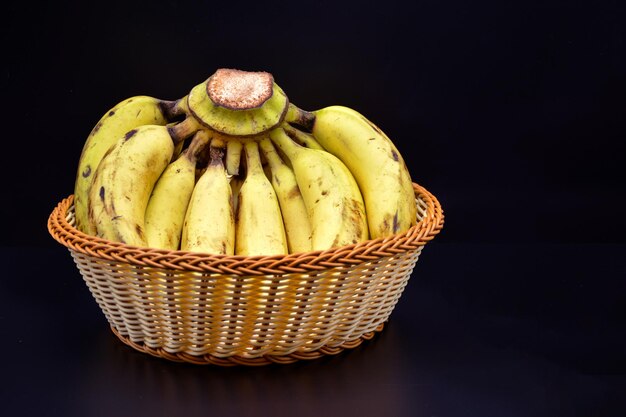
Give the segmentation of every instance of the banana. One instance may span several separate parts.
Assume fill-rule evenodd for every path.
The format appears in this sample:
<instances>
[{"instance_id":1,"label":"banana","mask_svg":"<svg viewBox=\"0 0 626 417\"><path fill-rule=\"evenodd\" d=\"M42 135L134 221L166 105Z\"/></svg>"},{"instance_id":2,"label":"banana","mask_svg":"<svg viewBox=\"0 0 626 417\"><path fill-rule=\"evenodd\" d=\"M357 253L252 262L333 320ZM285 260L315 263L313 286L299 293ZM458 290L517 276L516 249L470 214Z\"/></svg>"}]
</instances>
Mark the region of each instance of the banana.
<instances>
[{"instance_id":1,"label":"banana","mask_svg":"<svg viewBox=\"0 0 626 417\"><path fill-rule=\"evenodd\" d=\"M93 235L96 233L95 227L89 223L87 205L88 195L94 174L102 158L109 148L127 132L137 127L150 124L157 125L164 125L168 122L168 118L176 115L179 111L179 105L187 100L167 101L148 96L134 96L119 103L109 110L94 127L84 143L78 165L74 191L74 208L77 228L82 232Z\"/></svg>"},{"instance_id":2,"label":"banana","mask_svg":"<svg viewBox=\"0 0 626 417\"><path fill-rule=\"evenodd\" d=\"M263 171L257 142L248 139L244 145L246 160L246 177L239 191L236 218L235 254L244 256L288 254L287 240L278 200L271 183Z\"/></svg>"},{"instance_id":3,"label":"banana","mask_svg":"<svg viewBox=\"0 0 626 417\"><path fill-rule=\"evenodd\" d=\"M270 169L270 177L272 185L275 191L279 202L285 228L287 239L288 248L290 253L305 252L310 251L312 247L311 225L308 216L302 195L298 186L294 173L289 167L281 158L272 144L271 140L266 137L259 142L263 154L268 162Z\"/></svg>"},{"instance_id":4,"label":"banana","mask_svg":"<svg viewBox=\"0 0 626 417\"><path fill-rule=\"evenodd\" d=\"M227 148L226 155L226 169L229 175L238 175L241 157L242 147L243 146L241 141L231 136L226 143Z\"/></svg>"},{"instance_id":5,"label":"banana","mask_svg":"<svg viewBox=\"0 0 626 417\"><path fill-rule=\"evenodd\" d=\"M331 249L330 248L352 244L367 240L368 236L367 222L363 200L357 184L347 167L337 158L328 152L305 148L292 141L281 127L270 132L271 139L284 153L290 161L310 219L312 231L312 251Z\"/></svg>"},{"instance_id":6,"label":"banana","mask_svg":"<svg viewBox=\"0 0 626 417\"><path fill-rule=\"evenodd\" d=\"M369 231L371 238L383 237L406 231L416 223L416 207L412 181L407 167L399 151L388 137L375 125L355 110L342 106L330 106L313 112L315 116L312 133L315 138L326 150L342 160L354 176L363 194L368 219Z\"/></svg>"},{"instance_id":7,"label":"banana","mask_svg":"<svg viewBox=\"0 0 626 417\"><path fill-rule=\"evenodd\" d=\"M237 212L238 203L239 199L239 192L244 181L241 177L237 176L233 176L229 180L233 196L233 202L235 213Z\"/></svg>"},{"instance_id":8,"label":"banana","mask_svg":"<svg viewBox=\"0 0 626 417\"><path fill-rule=\"evenodd\" d=\"M88 213L91 223L95 225L97 236L110 240L137 246L148 246L145 234L145 213L149 198L156 182L171 160L175 145L179 141L189 136L200 128L193 118L187 118L183 122L171 127L156 125L146 125L130 130L112 146L102 160L96 171L88 197Z\"/></svg>"},{"instance_id":9,"label":"banana","mask_svg":"<svg viewBox=\"0 0 626 417\"><path fill-rule=\"evenodd\" d=\"M191 114L195 117L205 126L214 131L231 136L248 136L260 134L279 125L283 121L289 110L288 99L282 89L275 83L272 75L266 72L250 72L223 68L218 70L205 81L192 88L188 96L188 108Z\"/></svg>"},{"instance_id":10,"label":"banana","mask_svg":"<svg viewBox=\"0 0 626 417\"><path fill-rule=\"evenodd\" d=\"M295 141L299 144L303 146L308 148L320 150L325 150L315 139L311 134L305 132L295 128L286 123L282 125L282 126L286 133Z\"/></svg>"},{"instance_id":11,"label":"banana","mask_svg":"<svg viewBox=\"0 0 626 417\"><path fill-rule=\"evenodd\" d=\"M224 152L223 146L215 146L211 143L209 164L195 186L191 198L185 217L182 232L181 250L204 252L214 254L234 255L235 250L235 218L232 192L223 162Z\"/></svg>"},{"instance_id":12,"label":"banana","mask_svg":"<svg viewBox=\"0 0 626 417\"><path fill-rule=\"evenodd\" d=\"M179 249L184 221L187 209L195 184L195 171L198 154L203 151L209 140L209 134L202 129L195 134L190 144L175 161L169 164L159 178L155 185L147 205L145 213L145 235L148 247L173 250Z\"/></svg>"}]
</instances>

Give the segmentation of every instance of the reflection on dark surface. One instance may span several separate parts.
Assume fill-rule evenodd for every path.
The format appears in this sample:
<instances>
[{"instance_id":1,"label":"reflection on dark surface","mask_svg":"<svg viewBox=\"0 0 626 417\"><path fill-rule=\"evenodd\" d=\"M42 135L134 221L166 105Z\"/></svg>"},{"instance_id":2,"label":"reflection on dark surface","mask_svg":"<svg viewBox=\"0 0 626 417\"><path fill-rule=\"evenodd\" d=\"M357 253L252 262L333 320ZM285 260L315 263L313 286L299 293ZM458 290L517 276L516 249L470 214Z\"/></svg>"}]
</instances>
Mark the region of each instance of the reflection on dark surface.
<instances>
[{"instance_id":1,"label":"reflection on dark surface","mask_svg":"<svg viewBox=\"0 0 626 417\"><path fill-rule=\"evenodd\" d=\"M129 413L141 415L175 415L182 412L193 413L208 411L217 415L257 416L267 412L273 415L319 415L322 410L349 415L357 411L369 415L402 415L403 404L410 402L404 397L407 393L393 374L402 358L397 332L390 326L385 331L356 349L334 356L287 365L272 365L261 367L219 367L173 363L138 352L122 344L110 332L101 334L92 352L93 360L83 376L82 393L74 411L78 415L111 415L128 406ZM115 394L102 401L98 401L103 391L109 390L115 386ZM98 361L105 356L107 361Z\"/></svg>"},{"instance_id":2,"label":"reflection on dark surface","mask_svg":"<svg viewBox=\"0 0 626 417\"><path fill-rule=\"evenodd\" d=\"M460 245L431 243L423 252L410 281L382 333L357 348L332 357L286 365L226 368L174 363L133 350L114 337L66 251L41 251L39 257L47 261L24 271L21 267L31 258L29 252L5 251L4 265L9 265L8 278L0 282L0 318L3 322L1 348L5 377L1 393L2 415L81 416L332 416L477 416L481 417L574 416L621 416L626 408L626 344L623 339L623 311L626 282L623 278L623 245Z\"/></svg>"}]
</instances>

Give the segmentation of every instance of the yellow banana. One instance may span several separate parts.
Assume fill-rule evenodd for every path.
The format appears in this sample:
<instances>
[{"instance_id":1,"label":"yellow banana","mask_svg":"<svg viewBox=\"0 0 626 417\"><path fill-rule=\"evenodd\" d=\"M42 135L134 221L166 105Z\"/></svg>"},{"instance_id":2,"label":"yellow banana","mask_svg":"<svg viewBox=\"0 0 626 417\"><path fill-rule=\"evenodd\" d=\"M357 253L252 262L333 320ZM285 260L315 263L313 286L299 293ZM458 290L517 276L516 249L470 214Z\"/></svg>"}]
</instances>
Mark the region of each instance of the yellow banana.
<instances>
[{"instance_id":1,"label":"yellow banana","mask_svg":"<svg viewBox=\"0 0 626 417\"><path fill-rule=\"evenodd\" d=\"M305 148L292 141L281 127L270 132L270 136L274 143L284 152L291 162L298 185L303 197L312 228L312 250L325 250L330 248L352 244L367 240L368 234L367 222L363 200L358 186L348 168L337 158L328 152Z\"/></svg>"},{"instance_id":2,"label":"yellow banana","mask_svg":"<svg viewBox=\"0 0 626 417\"><path fill-rule=\"evenodd\" d=\"M187 209L195 184L195 171L198 154L203 151L209 139L207 131L201 130L196 133L190 144L175 161L170 163L162 173L155 185L147 205L145 213L145 234L148 247L173 250L179 249L184 220Z\"/></svg>"},{"instance_id":3,"label":"yellow banana","mask_svg":"<svg viewBox=\"0 0 626 417\"><path fill-rule=\"evenodd\" d=\"M153 125L146 125L135 128L128 132L111 147L96 170L88 198L88 211L90 222L96 226L97 236L110 240L137 246L147 246L145 234L145 213L149 198L156 182L171 160L175 144L194 133L199 127L191 117L172 127Z\"/></svg>"},{"instance_id":4,"label":"yellow banana","mask_svg":"<svg viewBox=\"0 0 626 417\"><path fill-rule=\"evenodd\" d=\"M229 179L233 197L233 203L235 214L237 211L239 196L239 192L244 181L241 177L237 176L234 176Z\"/></svg>"},{"instance_id":5,"label":"yellow banana","mask_svg":"<svg viewBox=\"0 0 626 417\"><path fill-rule=\"evenodd\" d=\"M239 191L236 223L235 254L244 256L288 254L287 242L282 218L279 203L272 185L263 171L258 146L254 140L247 140L244 145L246 160L246 177Z\"/></svg>"},{"instance_id":6,"label":"yellow banana","mask_svg":"<svg viewBox=\"0 0 626 417\"><path fill-rule=\"evenodd\" d=\"M320 150L325 150L315 139L312 135L303 131L297 129L286 123L282 125L282 126L286 133L294 140L301 145L308 148Z\"/></svg>"},{"instance_id":7,"label":"yellow banana","mask_svg":"<svg viewBox=\"0 0 626 417\"><path fill-rule=\"evenodd\" d=\"M259 143L264 156L268 163L270 170L270 177L272 185L276 193L280 206L286 233L288 246L290 253L304 252L310 251L312 247L311 225L308 216L302 195L298 186L294 173L284 161L280 157L269 138L263 138Z\"/></svg>"},{"instance_id":8,"label":"yellow banana","mask_svg":"<svg viewBox=\"0 0 626 417\"><path fill-rule=\"evenodd\" d=\"M210 145L210 160L206 169L195 185L185 217L182 233L181 250L218 254L233 255L235 246L235 223L232 193L223 162L224 150L222 146L216 146Z\"/></svg>"},{"instance_id":9,"label":"yellow banana","mask_svg":"<svg viewBox=\"0 0 626 417\"><path fill-rule=\"evenodd\" d=\"M313 112L315 116L312 133L318 142L329 152L341 159L353 174L363 194L368 220L370 236L374 238L383 237L406 231L416 223L416 207L412 181L407 167L398 150L389 138L375 125L355 110L342 106L331 106Z\"/></svg>"},{"instance_id":10,"label":"yellow banana","mask_svg":"<svg viewBox=\"0 0 626 417\"><path fill-rule=\"evenodd\" d=\"M238 175L241 157L242 147L242 142L234 137L232 137L227 140L226 144L227 148L226 153L226 169L229 175Z\"/></svg>"},{"instance_id":11,"label":"yellow banana","mask_svg":"<svg viewBox=\"0 0 626 417\"><path fill-rule=\"evenodd\" d=\"M119 103L108 111L99 121L92 130L86 140L79 160L74 190L74 204L76 223L77 228L82 232L93 235L96 233L95 227L89 223L87 208L88 195L94 174L102 158L109 148L130 130L143 125L165 125L169 117L175 115L179 112L177 105L183 101L165 101L149 96L134 96Z\"/></svg>"}]
</instances>

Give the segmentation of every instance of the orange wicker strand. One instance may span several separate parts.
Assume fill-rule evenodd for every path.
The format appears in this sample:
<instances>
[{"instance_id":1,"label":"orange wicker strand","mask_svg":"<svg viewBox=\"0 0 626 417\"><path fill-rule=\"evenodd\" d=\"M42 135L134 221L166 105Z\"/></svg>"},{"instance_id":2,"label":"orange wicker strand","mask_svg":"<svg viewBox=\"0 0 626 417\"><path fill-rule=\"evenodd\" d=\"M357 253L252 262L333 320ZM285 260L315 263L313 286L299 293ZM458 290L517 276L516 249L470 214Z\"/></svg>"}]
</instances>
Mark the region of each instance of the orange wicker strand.
<instances>
[{"instance_id":1,"label":"orange wicker strand","mask_svg":"<svg viewBox=\"0 0 626 417\"><path fill-rule=\"evenodd\" d=\"M330 250L286 255L249 257L205 254L134 247L101 239L81 233L74 226L73 195L58 203L48 220L48 230L55 240L67 247L90 291L109 323L114 334L124 343L141 352L172 361L225 366L241 365L256 366L274 363L284 364L336 354L356 347L382 330L406 286L423 247L439 233L443 226L443 212L437 199L420 185L413 184L416 198L418 223L407 232Z\"/></svg>"}]
</instances>

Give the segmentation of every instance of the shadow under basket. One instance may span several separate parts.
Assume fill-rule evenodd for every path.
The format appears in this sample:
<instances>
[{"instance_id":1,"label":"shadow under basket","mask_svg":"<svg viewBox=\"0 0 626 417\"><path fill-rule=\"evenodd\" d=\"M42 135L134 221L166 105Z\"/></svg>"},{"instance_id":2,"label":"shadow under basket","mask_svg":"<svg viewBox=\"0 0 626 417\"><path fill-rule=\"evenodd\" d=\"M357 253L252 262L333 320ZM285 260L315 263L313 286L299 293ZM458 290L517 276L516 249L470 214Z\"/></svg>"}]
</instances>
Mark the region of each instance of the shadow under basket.
<instances>
[{"instance_id":1,"label":"shadow under basket","mask_svg":"<svg viewBox=\"0 0 626 417\"><path fill-rule=\"evenodd\" d=\"M418 223L405 233L328 250L276 256L241 256L213 255L182 251L170 251L128 246L87 235L74 228L73 195L60 202L48 218L48 230L55 240L67 247L89 289L117 337L136 350L173 361L221 365L263 365L273 363L289 363L304 359L313 359L356 347L381 331L404 290L423 247L438 234L443 225L443 212L437 199L420 185L413 184L416 198Z\"/></svg>"}]
</instances>

